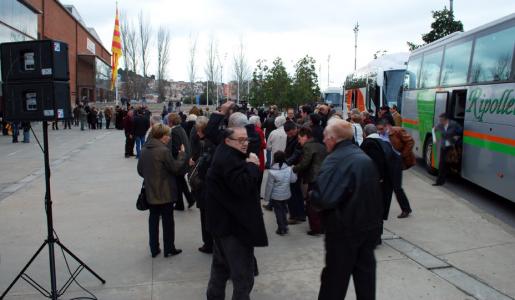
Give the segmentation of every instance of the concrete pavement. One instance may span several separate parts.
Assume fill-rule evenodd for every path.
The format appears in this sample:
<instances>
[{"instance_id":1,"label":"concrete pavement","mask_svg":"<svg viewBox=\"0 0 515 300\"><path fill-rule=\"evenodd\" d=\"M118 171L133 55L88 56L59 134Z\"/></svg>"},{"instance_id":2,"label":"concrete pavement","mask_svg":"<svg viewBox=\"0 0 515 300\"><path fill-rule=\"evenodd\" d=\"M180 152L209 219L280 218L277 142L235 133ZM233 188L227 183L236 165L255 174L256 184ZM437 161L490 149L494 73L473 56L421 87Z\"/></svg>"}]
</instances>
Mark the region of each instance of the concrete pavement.
<instances>
[{"instance_id":1,"label":"concrete pavement","mask_svg":"<svg viewBox=\"0 0 515 300\"><path fill-rule=\"evenodd\" d=\"M104 286L84 270L78 278L79 282L101 299L204 299L209 274L211 257L196 251L201 244L199 213L197 209L175 213L176 233L176 246L185 250L180 256L151 259L148 248L147 213L135 210L135 201L142 181L135 172L136 160L123 158L123 133L115 130L79 131L75 128L70 131L51 132L52 181L55 227L61 241L108 281ZM408 170L405 174L404 186L415 213L410 218L401 220L394 218L400 211L394 200L391 211L392 218L386 223L385 243L375 251L378 262L377 299L513 299L515 295L513 280L515 276L515 234L508 229L454 195L430 185L427 179ZM10 138L0 137L0 162L0 233L0 293L4 290L45 238L46 229L43 201L44 179L41 175L42 155L35 144L9 144ZM275 219L272 212L264 212L271 246L255 250L260 269L251 299L316 299L324 257L323 238L306 236L307 224L291 226L289 235L281 238L275 234ZM43 253L28 272L47 287L48 283L47 251ZM42 299L29 285L21 280L5 299ZM58 275L61 285L68 272L60 252L57 252ZM87 294L74 284L63 298L67 299ZM347 299L354 299L352 284ZM228 297L232 294L228 285Z\"/></svg>"}]
</instances>

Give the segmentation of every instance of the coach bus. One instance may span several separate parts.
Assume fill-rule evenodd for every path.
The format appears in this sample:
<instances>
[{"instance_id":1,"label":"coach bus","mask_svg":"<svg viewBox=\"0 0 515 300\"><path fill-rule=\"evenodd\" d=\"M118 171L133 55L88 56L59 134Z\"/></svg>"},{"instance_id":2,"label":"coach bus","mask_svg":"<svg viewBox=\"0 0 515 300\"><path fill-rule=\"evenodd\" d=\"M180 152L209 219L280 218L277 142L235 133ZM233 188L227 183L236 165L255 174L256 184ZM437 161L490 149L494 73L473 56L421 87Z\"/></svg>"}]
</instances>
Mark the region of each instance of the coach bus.
<instances>
[{"instance_id":1,"label":"coach bus","mask_svg":"<svg viewBox=\"0 0 515 300\"><path fill-rule=\"evenodd\" d=\"M360 111L371 110L377 113L378 109L385 105L392 106L396 104L400 112L402 104L402 94L404 77L409 54L407 53L396 53L383 56L372 61L364 67L359 69L347 76L344 87L344 97L347 108L349 111L354 108L358 108Z\"/></svg>"},{"instance_id":2,"label":"coach bus","mask_svg":"<svg viewBox=\"0 0 515 300\"><path fill-rule=\"evenodd\" d=\"M437 123L439 114L445 113L464 127L462 140L463 144L460 163L456 171L464 178L503 197L515 202L515 62L514 58L515 44L515 13L470 31L455 33L413 51L410 56L404 83L403 104L403 125L412 135L416 141L415 148L417 155L424 159L426 167L431 173L436 173L439 160L439 140L437 135L433 136L432 129Z\"/></svg>"},{"instance_id":3,"label":"coach bus","mask_svg":"<svg viewBox=\"0 0 515 300\"><path fill-rule=\"evenodd\" d=\"M324 90L323 90L321 94L323 102L329 105L330 105L338 111L342 111L346 113L346 111L343 105L343 89L340 87L329 87Z\"/></svg>"}]
</instances>

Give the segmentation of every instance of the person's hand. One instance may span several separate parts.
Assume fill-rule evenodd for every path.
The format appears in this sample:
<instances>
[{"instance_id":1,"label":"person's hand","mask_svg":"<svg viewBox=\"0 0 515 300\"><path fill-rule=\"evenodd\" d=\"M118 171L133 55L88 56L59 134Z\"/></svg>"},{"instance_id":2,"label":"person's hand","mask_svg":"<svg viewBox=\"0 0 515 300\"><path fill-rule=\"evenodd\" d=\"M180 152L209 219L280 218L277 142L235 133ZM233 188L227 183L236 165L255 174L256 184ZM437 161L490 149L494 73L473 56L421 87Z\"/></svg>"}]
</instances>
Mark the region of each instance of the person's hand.
<instances>
[{"instance_id":1,"label":"person's hand","mask_svg":"<svg viewBox=\"0 0 515 300\"><path fill-rule=\"evenodd\" d=\"M232 107L233 107L234 103L233 101L228 101L224 103L220 108L220 112L221 114L226 115Z\"/></svg>"},{"instance_id":2,"label":"person's hand","mask_svg":"<svg viewBox=\"0 0 515 300\"><path fill-rule=\"evenodd\" d=\"M185 152L185 148L184 144L181 144L181 146L179 152L184 153Z\"/></svg>"},{"instance_id":3,"label":"person's hand","mask_svg":"<svg viewBox=\"0 0 515 300\"><path fill-rule=\"evenodd\" d=\"M259 159L256 154L252 153L250 153L250 154L246 161L250 163L252 163L258 166L258 168L260 164Z\"/></svg>"}]
</instances>

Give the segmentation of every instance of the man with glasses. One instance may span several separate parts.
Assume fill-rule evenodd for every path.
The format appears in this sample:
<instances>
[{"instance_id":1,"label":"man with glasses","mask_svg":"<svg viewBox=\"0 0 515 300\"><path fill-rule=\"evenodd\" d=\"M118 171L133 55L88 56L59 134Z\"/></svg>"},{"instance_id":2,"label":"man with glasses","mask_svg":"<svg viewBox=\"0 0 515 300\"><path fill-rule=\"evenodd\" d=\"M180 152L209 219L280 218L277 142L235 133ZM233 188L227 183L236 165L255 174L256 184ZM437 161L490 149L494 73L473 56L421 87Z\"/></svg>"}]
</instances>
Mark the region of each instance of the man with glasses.
<instances>
[{"instance_id":1,"label":"man with glasses","mask_svg":"<svg viewBox=\"0 0 515 300\"><path fill-rule=\"evenodd\" d=\"M254 273L256 269L254 255L254 247L267 246L268 242L262 212L260 207L258 182L260 177L258 157L254 154L247 155L249 141L248 140L247 130L243 127L225 129L223 141L216 149L211 166L208 171L206 179L207 194L210 198L207 202L207 223L214 238L213 257L210 278L207 291L207 299L225 299L226 282L230 278L233 284L233 299L248 299L254 283Z\"/></svg>"}]
</instances>

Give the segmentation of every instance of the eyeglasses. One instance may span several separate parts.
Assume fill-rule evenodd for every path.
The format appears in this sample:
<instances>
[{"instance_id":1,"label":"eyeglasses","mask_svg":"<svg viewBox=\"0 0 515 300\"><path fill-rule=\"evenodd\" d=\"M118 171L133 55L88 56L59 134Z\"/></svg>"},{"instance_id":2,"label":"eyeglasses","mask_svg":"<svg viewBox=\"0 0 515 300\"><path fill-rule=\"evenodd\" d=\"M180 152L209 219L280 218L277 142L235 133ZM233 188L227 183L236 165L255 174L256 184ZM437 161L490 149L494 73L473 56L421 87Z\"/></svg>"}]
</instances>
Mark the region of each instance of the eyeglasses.
<instances>
[{"instance_id":1,"label":"eyeglasses","mask_svg":"<svg viewBox=\"0 0 515 300\"><path fill-rule=\"evenodd\" d=\"M248 138L235 138L229 137L230 140L236 141L240 144L243 145L247 143L249 143L249 142Z\"/></svg>"}]
</instances>

